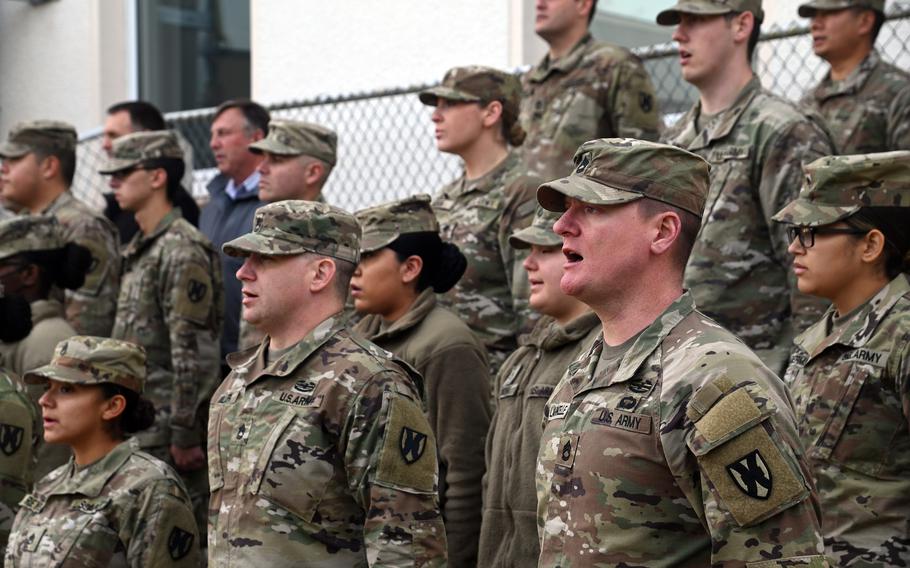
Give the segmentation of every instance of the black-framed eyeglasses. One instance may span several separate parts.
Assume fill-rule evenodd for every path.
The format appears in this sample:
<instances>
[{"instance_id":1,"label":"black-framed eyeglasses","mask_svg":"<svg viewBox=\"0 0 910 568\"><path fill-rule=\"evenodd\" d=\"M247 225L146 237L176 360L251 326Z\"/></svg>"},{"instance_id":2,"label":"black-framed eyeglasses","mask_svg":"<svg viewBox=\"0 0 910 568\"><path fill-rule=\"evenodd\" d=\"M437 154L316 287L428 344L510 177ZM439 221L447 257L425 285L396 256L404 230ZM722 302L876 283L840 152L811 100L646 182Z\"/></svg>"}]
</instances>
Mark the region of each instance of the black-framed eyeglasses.
<instances>
[{"instance_id":1,"label":"black-framed eyeglasses","mask_svg":"<svg viewBox=\"0 0 910 568\"><path fill-rule=\"evenodd\" d=\"M822 234L838 234L859 235L867 233L868 231L854 228L826 227L791 226L787 228L788 239L791 244L794 240L799 239L800 245L804 248L810 248L814 246L815 242L815 235Z\"/></svg>"},{"instance_id":2,"label":"black-framed eyeglasses","mask_svg":"<svg viewBox=\"0 0 910 568\"><path fill-rule=\"evenodd\" d=\"M118 181L122 181L129 177L133 172L141 170L145 170L146 168L139 166L135 166L126 169L117 171L110 174L111 178Z\"/></svg>"}]
</instances>

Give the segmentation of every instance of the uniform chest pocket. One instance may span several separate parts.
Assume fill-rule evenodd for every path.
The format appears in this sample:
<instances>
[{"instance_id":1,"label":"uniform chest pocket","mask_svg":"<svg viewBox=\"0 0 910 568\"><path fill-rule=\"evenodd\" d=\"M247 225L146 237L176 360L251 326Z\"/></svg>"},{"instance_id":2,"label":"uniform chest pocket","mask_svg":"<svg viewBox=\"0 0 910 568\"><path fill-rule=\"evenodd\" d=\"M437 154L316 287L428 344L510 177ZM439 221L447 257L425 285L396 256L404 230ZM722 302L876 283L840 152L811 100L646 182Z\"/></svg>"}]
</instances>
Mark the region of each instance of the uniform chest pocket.
<instances>
[{"instance_id":1,"label":"uniform chest pocket","mask_svg":"<svg viewBox=\"0 0 910 568\"><path fill-rule=\"evenodd\" d=\"M25 535L23 560L29 556L34 559L34 565L59 565L87 567L107 567L116 551L121 548L117 535L108 525L106 514L110 501L107 497L100 499L76 499L65 510L55 510L51 517L48 513L32 519L33 524Z\"/></svg>"},{"instance_id":2,"label":"uniform chest pocket","mask_svg":"<svg viewBox=\"0 0 910 568\"><path fill-rule=\"evenodd\" d=\"M739 187L751 187L751 164L750 157L753 150L748 146L730 146L710 151L706 158L711 165L711 182L705 208L706 220L719 221L728 221L735 218L744 231L748 229L748 221L742 213L753 208L754 191L735 191ZM709 224L705 222L702 226L704 227Z\"/></svg>"},{"instance_id":3,"label":"uniform chest pocket","mask_svg":"<svg viewBox=\"0 0 910 568\"><path fill-rule=\"evenodd\" d=\"M871 475L879 474L890 452L890 447L897 430L901 425L901 405L891 389L882 383L883 369L869 364L854 363L844 366L843 374L828 379L840 381L840 377L845 377L839 389L828 395L821 393L813 396L809 403L810 408L828 403L833 405L822 430L809 454L813 459L833 461Z\"/></svg>"},{"instance_id":4,"label":"uniform chest pocket","mask_svg":"<svg viewBox=\"0 0 910 568\"><path fill-rule=\"evenodd\" d=\"M565 148L578 146L578 140L586 140L597 138L601 120L602 111L596 100L584 91L584 85L578 85L578 88L565 89L560 96L556 97L550 105L550 110L546 113L544 118L545 122L544 129L552 140L557 136L567 138L563 142Z\"/></svg>"},{"instance_id":5,"label":"uniform chest pocket","mask_svg":"<svg viewBox=\"0 0 910 568\"><path fill-rule=\"evenodd\" d=\"M338 447L328 439L322 428L307 421L290 408L271 429L263 446L249 482L250 493L263 496L294 515L307 522L311 521L317 507L323 498L325 489L334 473Z\"/></svg>"}]
</instances>

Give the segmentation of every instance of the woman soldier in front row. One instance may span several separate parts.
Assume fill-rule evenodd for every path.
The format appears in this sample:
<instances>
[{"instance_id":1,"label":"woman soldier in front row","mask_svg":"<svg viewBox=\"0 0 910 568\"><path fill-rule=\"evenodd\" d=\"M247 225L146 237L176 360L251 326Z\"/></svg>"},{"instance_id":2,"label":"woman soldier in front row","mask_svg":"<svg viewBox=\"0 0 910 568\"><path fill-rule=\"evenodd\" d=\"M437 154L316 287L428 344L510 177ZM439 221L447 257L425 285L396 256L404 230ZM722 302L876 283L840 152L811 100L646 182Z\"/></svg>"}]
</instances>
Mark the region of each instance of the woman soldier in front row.
<instances>
[{"instance_id":1,"label":"woman soldier in front row","mask_svg":"<svg viewBox=\"0 0 910 568\"><path fill-rule=\"evenodd\" d=\"M907 275L907 255L910 243L910 151L879 154L825 157L806 167L808 179L798 198L775 216L775 220L790 224L791 253L800 291L830 300L833 305L821 320L798 337L785 380L793 396L800 428L820 496L823 534L827 553L839 566L910 566L910 331L910 286Z\"/></svg>"},{"instance_id":2,"label":"woman soldier in front row","mask_svg":"<svg viewBox=\"0 0 910 568\"><path fill-rule=\"evenodd\" d=\"M45 383L46 391L39 401L44 424L44 440L67 445L72 449L73 458L38 482L34 490L21 501L5 556L5 567L58 566L71 567L114 566L148 567L159 566L199 566L199 541L190 501L178 477L165 463L136 449L124 436L150 426L154 418L153 405L141 397L146 364L143 348L127 342L96 337L76 336L59 343L50 364L27 373L24 378L28 383Z\"/></svg>"}]
</instances>

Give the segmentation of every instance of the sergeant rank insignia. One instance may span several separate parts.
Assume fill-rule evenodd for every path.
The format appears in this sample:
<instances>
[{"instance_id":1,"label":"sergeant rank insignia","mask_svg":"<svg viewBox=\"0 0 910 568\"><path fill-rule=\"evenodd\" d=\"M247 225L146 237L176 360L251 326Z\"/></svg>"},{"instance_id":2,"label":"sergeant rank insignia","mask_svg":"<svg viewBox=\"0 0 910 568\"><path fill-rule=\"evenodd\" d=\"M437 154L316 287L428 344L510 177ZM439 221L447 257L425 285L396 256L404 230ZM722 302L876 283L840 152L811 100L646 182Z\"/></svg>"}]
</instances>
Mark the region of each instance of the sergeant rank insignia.
<instances>
[{"instance_id":1,"label":"sergeant rank insignia","mask_svg":"<svg viewBox=\"0 0 910 568\"><path fill-rule=\"evenodd\" d=\"M739 489L749 497L760 500L767 500L770 495L773 483L770 469L757 449L736 461L726 466L727 471Z\"/></svg>"}]
</instances>

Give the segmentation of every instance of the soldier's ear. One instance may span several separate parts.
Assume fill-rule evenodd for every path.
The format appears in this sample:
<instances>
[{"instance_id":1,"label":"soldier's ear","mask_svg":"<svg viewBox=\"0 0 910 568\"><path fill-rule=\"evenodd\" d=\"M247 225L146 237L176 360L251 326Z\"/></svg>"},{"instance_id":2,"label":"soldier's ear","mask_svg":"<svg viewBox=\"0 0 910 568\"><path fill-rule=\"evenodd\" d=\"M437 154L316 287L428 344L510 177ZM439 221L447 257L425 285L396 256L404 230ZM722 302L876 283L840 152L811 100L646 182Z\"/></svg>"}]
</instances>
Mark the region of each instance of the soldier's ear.
<instances>
[{"instance_id":1,"label":"soldier's ear","mask_svg":"<svg viewBox=\"0 0 910 568\"><path fill-rule=\"evenodd\" d=\"M310 283L310 291L313 293L319 293L331 286L337 271L336 263L330 258L324 257L320 257L315 260L311 266L313 272L313 276Z\"/></svg>"},{"instance_id":2,"label":"soldier's ear","mask_svg":"<svg viewBox=\"0 0 910 568\"><path fill-rule=\"evenodd\" d=\"M862 240L861 258L864 263L871 264L884 263L884 251L886 244L886 240L882 232L877 229L873 229L866 234Z\"/></svg>"},{"instance_id":3,"label":"soldier's ear","mask_svg":"<svg viewBox=\"0 0 910 568\"><path fill-rule=\"evenodd\" d=\"M400 272L402 283L407 284L417 281L422 271L424 263L422 257L415 255L411 255L400 264Z\"/></svg>"},{"instance_id":4,"label":"soldier's ear","mask_svg":"<svg viewBox=\"0 0 910 568\"><path fill-rule=\"evenodd\" d=\"M54 178L61 169L60 159L56 156L50 155L40 159L36 153L35 158L38 162L39 171L42 178L46 180Z\"/></svg>"},{"instance_id":5,"label":"soldier's ear","mask_svg":"<svg viewBox=\"0 0 910 568\"><path fill-rule=\"evenodd\" d=\"M105 399L101 416L103 420L108 421L114 420L121 416L125 410L126 406L126 400L124 396L119 394L116 394L110 398Z\"/></svg>"},{"instance_id":6,"label":"soldier's ear","mask_svg":"<svg viewBox=\"0 0 910 568\"><path fill-rule=\"evenodd\" d=\"M483 112L482 123L484 127L489 128L496 126L502 118L503 106L500 101L492 101L483 107Z\"/></svg>"}]
</instances>

